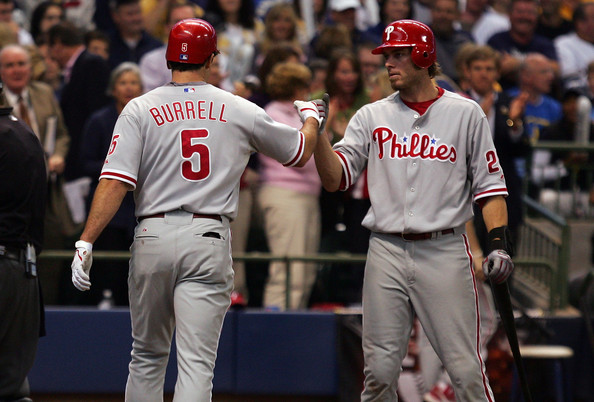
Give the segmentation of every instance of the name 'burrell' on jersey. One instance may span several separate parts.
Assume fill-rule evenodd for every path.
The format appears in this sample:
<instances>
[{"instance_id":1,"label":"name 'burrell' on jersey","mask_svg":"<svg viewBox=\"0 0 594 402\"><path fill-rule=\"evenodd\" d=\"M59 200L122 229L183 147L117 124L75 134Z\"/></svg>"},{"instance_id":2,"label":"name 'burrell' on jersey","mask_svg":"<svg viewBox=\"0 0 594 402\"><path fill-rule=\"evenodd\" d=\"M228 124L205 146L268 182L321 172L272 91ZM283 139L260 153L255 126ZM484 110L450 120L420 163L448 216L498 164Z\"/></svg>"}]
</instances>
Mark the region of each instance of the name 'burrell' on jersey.
<instances>
[{"instance_id":1,"label":"name 'burrell' on jersey","mask_svg":"<svg viewBox=\"0 0 594 402\"><path fill-rule=\"evenodd\" d=\"M158 106L150 108L149 111L157 126L161 126L167 123L186 120L211 120L226 123L227 121L224 116L225 104L223 103L219 105L213 101L197 100L187 100L183 101L176 101L169 103L165 103Z\"/></svg>"}]
</instances>

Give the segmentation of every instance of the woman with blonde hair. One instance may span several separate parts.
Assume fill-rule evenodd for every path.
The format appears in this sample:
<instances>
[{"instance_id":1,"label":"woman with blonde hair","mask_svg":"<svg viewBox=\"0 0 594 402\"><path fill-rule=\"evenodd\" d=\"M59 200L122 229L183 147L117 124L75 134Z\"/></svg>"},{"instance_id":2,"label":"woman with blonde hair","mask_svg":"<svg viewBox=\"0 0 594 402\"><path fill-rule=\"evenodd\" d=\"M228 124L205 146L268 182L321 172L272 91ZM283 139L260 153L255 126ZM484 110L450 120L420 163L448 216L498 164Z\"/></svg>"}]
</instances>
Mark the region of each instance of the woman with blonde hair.
<instances>
[{"instance_id":1,"label":"woman with blonde hair","mask_svg":"<svg viewBox=\"0 0 594 402\"><path fill-rule=\"evenodd\" d=\"M320 219L319 197L321 184L313 158L302 168L287 168L270 158L259 154L260 170L260 188L257 194L257 202L263 216L264 226L270 252L275 255L304 255L316 253L319 248L321 224ZM301 127L300 119L293 105L294 100L307 98L312 75L309 69L301 63L285 62L275 66L268 77L266 84L272 101L264 108L272 119L295 127ZM269 276L265 287L263 301L264 307L283 309L287 307L291 309L307 308L310 294L316 277L316 264L293 261L290 266L290 288L286 290L286 266L284 262L272 262L269 267Z\"/></svg>"},{"instance_id":2,"label":"woman with blonde hair","mask_svg":"<svg viewBox=\"0 0 594 402\"><path fill-rule=\"evenodd\" d=\"M294 10L293 5L289 3L279 2L270 7L264 19L264 30L256 49L256 57L255 64L257 68L260 64L265 56L273 46L283 43L297 49L302 53L304 48L305 40L303 29L303 23L299 18Z\"/></svg>"}]
</instances>

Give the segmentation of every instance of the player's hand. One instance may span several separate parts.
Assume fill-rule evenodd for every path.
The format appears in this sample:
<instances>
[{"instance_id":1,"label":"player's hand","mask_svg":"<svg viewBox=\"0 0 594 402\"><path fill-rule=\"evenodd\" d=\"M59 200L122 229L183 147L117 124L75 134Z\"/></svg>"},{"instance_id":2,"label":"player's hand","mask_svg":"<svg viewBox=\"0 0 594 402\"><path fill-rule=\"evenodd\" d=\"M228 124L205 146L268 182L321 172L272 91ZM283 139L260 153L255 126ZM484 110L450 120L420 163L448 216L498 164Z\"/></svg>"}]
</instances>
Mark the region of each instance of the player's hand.
<instances>
[{"instance_id":1,"label":"player's hand","mask_svg":"<svg viewBox=\"0 0 594 402\"><path fill-rule=\"evenodd\" d=\"M483 270L486 277L496 284L500 284L506 281L507 279L512 273L514 269L514 264L511 258L505 250L497 249L491 252L483 261Z\"/></svg>"},{"instance_id":2,"label":"player's hand","mask_svg":"<svg viewBox=\"0 0 594 402\"><path fill-rule=\"evenodd\" d=\"M329 107L330 99L328 93L325 93L321 99L316 99L312 101L318 106L318 110L320 115L323 119L319 127L319 134L324 132L327 121L329 114Z\"/></svg>"},{"instance_id":3,"label":"player's hand","mask_svg":"<svg viewBox=\"0 0 594 402\"><path fill-rule=\"evenodd\" d=\"M72 280L73 284L78 290L83 291L89 290L91 285L89 274L92 263L92 243L80 240L75 243L76 250L73 261L71 265L72 273Z\"/></svg>"},{"instance_id":4,"label":"player's hand","mask_svg":"<svg viewBox=\"0 0 594 402\"><path fill-rule=\"evenodd\" d=\"M294 106L298 113L301 121L303 124L308 118L313 117L318 121L319 127L322 127L323 121L325 118L325 110L323 106L321 106L313 101L304 101L296 100L294 102Z\"/></svg>"}]
</instances>

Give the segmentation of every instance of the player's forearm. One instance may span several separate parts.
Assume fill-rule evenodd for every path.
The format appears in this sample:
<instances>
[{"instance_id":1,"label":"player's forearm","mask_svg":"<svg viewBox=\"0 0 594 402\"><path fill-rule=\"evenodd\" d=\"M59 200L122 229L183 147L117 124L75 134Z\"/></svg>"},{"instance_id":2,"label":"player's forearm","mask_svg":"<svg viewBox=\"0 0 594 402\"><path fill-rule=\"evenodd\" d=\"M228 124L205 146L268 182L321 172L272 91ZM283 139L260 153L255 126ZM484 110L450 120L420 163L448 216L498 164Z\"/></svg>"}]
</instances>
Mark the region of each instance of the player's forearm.
<instances>
[{"instance_id":1,"label":"player's forearm","mask_svg":"<svg viewBox=\"0 0 594 402\"><path fill-rule=\"evenodd\" d=\"M305 137L305 143L304 152L302 157L296 165L298 167L302 167L308 162L314 151L318 141L318 132L319 124L317 120L313 118L308 118L304 123L301 130Z\"/></svg>"},{"instance_id":2,"label":"player's forearm","mask_svg":"<svg viewBox=\"0 0 594 402\"><path fill-rule=\"evenodd\" d=\"M325 132L323 133L318 140L314 155L317 170L324 188L328 191L333 192L338 190L339 188L342 176L342 166L338 158L339 158L333 150Z\"/></svg>"},{"instance_id":3,"label":"player's forearm","mask_svg":"<svg viewBox=\"0 0 594 402\"><path fill-rule=\"evenodd\" d=\"M505 200L503 196L494 196L488 198L484 205L482 209L483 218L486 226L487 231L489 231L496 227L505 226L508 224L508 220L507 207Z\"/></svg>"},{"instance_id":4,"label":"player's forearm","mask_svg":"<svg viewBox=\"0 0 594 402\"><path fill-rule=\"evenodd\" d=\"M124 197L129 189L129 185L119 180L106 179L102 179L99 183L93 199L90 212L83 232L79 239L92 243L94 243L118 210Z\"/></svg>"}]
</instances>

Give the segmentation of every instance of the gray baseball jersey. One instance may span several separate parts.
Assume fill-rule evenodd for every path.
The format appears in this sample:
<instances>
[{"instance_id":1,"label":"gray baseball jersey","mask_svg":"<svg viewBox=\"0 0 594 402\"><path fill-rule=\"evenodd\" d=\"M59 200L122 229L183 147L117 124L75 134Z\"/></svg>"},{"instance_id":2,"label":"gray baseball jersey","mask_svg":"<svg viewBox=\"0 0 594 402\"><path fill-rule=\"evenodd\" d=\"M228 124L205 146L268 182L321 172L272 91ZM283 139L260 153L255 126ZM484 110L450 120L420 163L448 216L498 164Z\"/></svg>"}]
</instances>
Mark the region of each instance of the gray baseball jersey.
<instances>
[{"instance_id":1,"label":"gray baseball jersey","mask_svg":"<svg viewBox=\"0 0 594 402\"><path fill-rule=\"evenodd\" d=\"M418 318L430 342L452 378L457 400L493 401L493 394L488 384L484 361L479 352L481 343L480 314L469 243L463 226L472 218L471 201L494 195L507 195L504 176L499 165L486 116L476 102L446 91L421 114L405 105L398 93L361 108L350 121L343 139L333 147L343 167L342 189L349 188L366 166L371 206L362 224L371 230L363 287L363 347L365 358L365 385L361 401L397 401L396 387L414 317ZM392 233L424 233L432 232L430 240L408 241Z\"/></svg>"},{"instance_id":2,"label":"gray baseball jersey","mask_svg":"<svg viewBox=\"0 0 594 402\"><path fill-rule=\"evenodd\" d=\"M120 115L115 126L111 145L100 178L118 179L135 186L136 216L145 216L180 209L205 214L219 214L234 219L237 209L239 181L251 153L258 151L288 166L296 164L302 156L304 148L304 137L297 129L275 122L260 108L244 99L205 83L183 85L167 84L130 101Z\"/></svg>"},{"instance_id":3,"label":"gray baseball jersey","mask_svg":"<svg viewBox=\"0 0 594 402\"><path fill-rule=\"evenodd\" d=\"M473 101L446 90L443 95L422 115L406 106L397 93L361 108L350 121L343 139L334 146L343 167L343 190L352 185L366 166L368 170L368 182L371 207L363 222L364 226L375 232L391 232L420 233L462 226L472 217L471 202L487 196L507 195L505 181L490 133L487 119L481 108Z\"/></svg>"}]
</instances>

